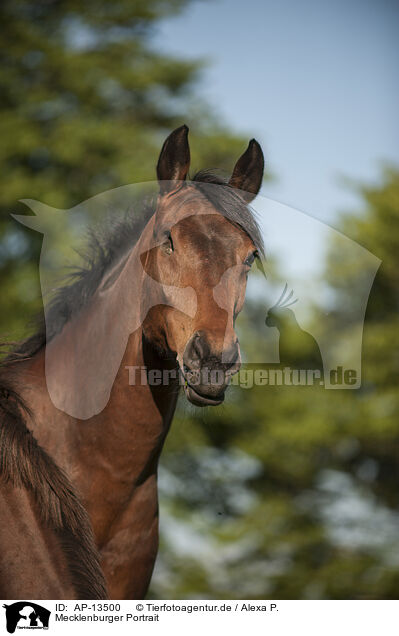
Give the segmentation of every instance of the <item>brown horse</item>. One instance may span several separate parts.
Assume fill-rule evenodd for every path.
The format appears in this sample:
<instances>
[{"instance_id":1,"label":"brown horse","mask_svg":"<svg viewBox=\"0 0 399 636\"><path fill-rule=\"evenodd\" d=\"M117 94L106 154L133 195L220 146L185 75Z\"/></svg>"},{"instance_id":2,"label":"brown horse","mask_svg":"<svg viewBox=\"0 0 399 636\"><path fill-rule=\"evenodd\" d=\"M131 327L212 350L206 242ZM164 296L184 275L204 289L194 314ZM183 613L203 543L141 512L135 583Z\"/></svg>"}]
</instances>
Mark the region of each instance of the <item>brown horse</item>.
<instances>
[{"instance_id":1,"label":"brown horse","mask_svg":"<svg viewBox=\"0 0 399 636\"><path fill-rule=\"evenodd\" d=\"M100 242L100 256L72 285L63 289L54 301L51 334L43 329L22 345L7 361L23 398L33 413L31 426L38 443L66 473L79 494L90 516L110 597L115 598L143 598L148 588L158 548L157 468L160 454L175 410L181 374L187 399L197 406L216 405L222 402L231 376L240 367L240 352L233 322L243 306L248 272L263 248L259 229L247 205L258 193L263 177L263 155L259 144L253 139L238 161L228 183L206 172L199 173L190 181L186 181L190 160L187 126L182 126L173 132L164 143L157 166L159 193L154 209L138 240L129 244L129 223L116 227L108 238ZM96 371L104 368L104 360L107 368L117 368L105 407L97 414L92 398L101 382ZM147 379L153 374L169 372L170 382L143 382L141 370L145 366ZM81 407L86 415L77 418L61 406L65 397L72 402L75 410ZM115 334L128 334L122 356L116 355ZM132 332L132 315L142 311L142 324ZM178 294L188 290L183 310ZM203 370L219 372L210 382Z\"/></svg>"}]
</instances>

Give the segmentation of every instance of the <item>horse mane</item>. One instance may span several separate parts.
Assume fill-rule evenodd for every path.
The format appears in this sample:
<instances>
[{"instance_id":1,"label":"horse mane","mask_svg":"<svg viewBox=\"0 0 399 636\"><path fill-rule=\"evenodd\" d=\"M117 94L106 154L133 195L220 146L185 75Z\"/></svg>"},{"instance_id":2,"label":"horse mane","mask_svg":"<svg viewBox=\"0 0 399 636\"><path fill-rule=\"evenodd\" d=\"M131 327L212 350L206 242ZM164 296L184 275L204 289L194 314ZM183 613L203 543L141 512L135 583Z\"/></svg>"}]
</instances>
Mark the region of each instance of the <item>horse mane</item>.
<instances>
[{"instance_id":1,"label":"horse mane","mask_svg":"<svg viewBox=\"0 0 399 636\"><path fill-rule=\"evenodd\" d=\"M105 581L101 568L92 530L88 515L81 503L68 479L51 458L39 445L26 425L25 418L32 417L31 412L10 381L0 378L0 475L2 479L16 487L24 488L33 494L42 523L53 531L57 537L63 550L71 577L71 581L78 598L102 599L107 597Z\"/></svg>"},{"instance_id":2,"label":"horse mane","mask_svg":"<svg viewBox=\"0 0 399 636\"><path fill-rule=\"evenodd\" d=\"M48 342L61 332L66 323L84 307L95 293L108 270L124 256L128 250L133 248L148 221L156 209L155 198L144 201L140 214L134 214L130 209L118 221L110 217L103 226L89 231L85 255L81 254L84 260L83 265L70 271L64 285L58 289L46 309L46 324L42 312L34 323L35 331L33 335L12 348L3 362L5 365L34 355ZM254 213L248 206L240 194L240 191L230 187L222 177L208 170L203 170L196 173L189 181L192 186L234 225L245 231L253 241L259 253L264 254L263 239Z\"/></svg>"}]
</instances>

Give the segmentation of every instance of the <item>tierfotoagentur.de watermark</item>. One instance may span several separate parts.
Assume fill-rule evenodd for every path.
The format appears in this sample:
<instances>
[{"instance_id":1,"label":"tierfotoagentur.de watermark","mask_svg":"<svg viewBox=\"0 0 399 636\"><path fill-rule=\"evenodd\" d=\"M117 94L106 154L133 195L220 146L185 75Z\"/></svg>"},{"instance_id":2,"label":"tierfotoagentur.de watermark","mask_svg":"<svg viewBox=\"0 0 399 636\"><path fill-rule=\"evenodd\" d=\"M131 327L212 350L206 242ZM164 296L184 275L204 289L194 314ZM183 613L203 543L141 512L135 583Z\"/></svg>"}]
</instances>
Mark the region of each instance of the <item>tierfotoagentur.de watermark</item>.
<instances>
[{"instance_id":1,"label":"tierfotoagentur.de watermark","mask_svg":"<svg viewBox=\"0 0 399 636\"><path fill-rule=\"evenodd\" d=\"M244 389L249 389L253 387L270 386L305 386L324 385L323 374L319 369L294 369L287 366L283 368L271 368L253 369L243 368L233 375L229 375L222 370L202 368L198 375L190 379L190 385L201 386L207 385L212 386L225 384L226 379L231 386L237 386ZM187 381L179 369L150 369L145 366L139 366L125 365L128 375L128 381L130 386L167 386L177 383L182 386L186 385ZM353 386L357 381L357 374L355 369L345 369L341 366L329 370L329 380L332 385L340 385Z\"/></svg>"}]
</instances>

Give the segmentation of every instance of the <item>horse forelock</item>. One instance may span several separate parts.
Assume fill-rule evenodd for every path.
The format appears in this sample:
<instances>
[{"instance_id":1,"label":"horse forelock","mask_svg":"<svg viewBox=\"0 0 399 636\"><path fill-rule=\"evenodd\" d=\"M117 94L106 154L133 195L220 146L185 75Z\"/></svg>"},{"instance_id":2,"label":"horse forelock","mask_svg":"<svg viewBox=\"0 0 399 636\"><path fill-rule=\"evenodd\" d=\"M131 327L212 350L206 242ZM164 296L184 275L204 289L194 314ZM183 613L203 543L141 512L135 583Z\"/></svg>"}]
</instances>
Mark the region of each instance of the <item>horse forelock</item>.
<instances>
[{"instance_id":1,"label":"horse forelock","mask_svg":"<svg viewBox=\"0 0 399 636\"><path fill-rule=\"evenodd\" d=\"M215 209L234 225L238 226L250 237L260 254L264 256L264 246L261 231L254 212L243 199L239 191L229 186L227 182L219 176L207 170L203 170L196 173L193 177L192 182L196 189L212 204Z\"/></svg>"}]
</instances>

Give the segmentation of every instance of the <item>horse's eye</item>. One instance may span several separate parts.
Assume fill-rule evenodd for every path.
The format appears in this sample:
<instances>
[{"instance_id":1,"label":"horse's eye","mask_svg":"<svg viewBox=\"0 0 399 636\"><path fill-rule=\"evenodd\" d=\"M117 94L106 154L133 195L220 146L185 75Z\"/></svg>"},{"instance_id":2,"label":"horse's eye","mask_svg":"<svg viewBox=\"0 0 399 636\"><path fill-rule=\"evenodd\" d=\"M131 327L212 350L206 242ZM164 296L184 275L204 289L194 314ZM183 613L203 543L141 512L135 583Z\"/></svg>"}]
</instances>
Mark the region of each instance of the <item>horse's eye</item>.
<instances>
[{"instance_id":1,"label":"horse's eye","mask_svg":"<svg viewBox=\"0 0 399 636\"><path fill-rule=\"evenodd\" d=\"M255 251L249 255L244 262L244 265L251 267L254 262L254 261L258 254L257 251Z\"/></svg>"},{"instance_id":2,"label":"horse's eye","mask_svg":"<svg viewBox=\"0 0 399 636\"><path fill-rule=\"evenodd\" d=\"M170 255L174 250L174 248L172 238L170 233L166 233L165 236L166 240L165 241L161 246L162 250L167 254Z\"/></svg>"}]
</instances>

